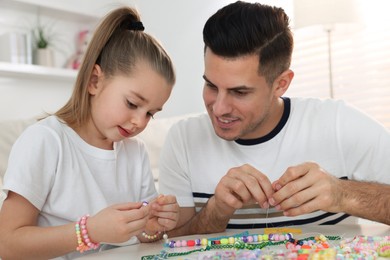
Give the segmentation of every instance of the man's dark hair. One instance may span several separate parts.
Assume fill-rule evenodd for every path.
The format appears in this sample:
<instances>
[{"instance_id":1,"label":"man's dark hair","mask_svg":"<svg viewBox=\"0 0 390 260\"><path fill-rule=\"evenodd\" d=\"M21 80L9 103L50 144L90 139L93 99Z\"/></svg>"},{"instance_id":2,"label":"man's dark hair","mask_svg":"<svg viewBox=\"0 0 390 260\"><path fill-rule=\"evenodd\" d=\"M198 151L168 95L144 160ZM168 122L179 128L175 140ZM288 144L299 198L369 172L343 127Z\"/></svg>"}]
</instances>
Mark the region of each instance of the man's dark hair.
<instances>
[{"instance_id":1,"label":"man's dark hair","mask_svg":"<svg viewBox=\"0 0 390 260\"><path fill-rule=\"evenodd\" d=\"M222 8L209 18L206 23L203 30L203 38L205 45L205 52L207 47L215 54L222 57L231 58L236 58L241 56L257 54L259 57L259 73L266 78L267 83L271 85L279 75L290 67L293 44L293 40L292 33L289 26L289 19L283 9L257 3L250 3L238 1Z\"/></svg>"}]
</instances>

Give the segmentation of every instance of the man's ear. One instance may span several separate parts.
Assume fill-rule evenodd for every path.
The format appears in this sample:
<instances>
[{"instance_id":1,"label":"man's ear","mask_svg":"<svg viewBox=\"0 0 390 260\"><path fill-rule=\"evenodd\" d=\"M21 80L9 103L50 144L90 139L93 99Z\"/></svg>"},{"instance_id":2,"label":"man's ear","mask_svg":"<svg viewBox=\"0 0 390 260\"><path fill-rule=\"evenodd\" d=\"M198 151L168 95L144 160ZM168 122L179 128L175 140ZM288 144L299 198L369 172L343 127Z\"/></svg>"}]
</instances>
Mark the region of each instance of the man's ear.
<instances>
[{"instance_id":1,"label":"man's ear","mask_svg":"<svg viewBox=\"0 0 390 260\"><path fill-rule=\"evenodd\" d=\"M88 85L88 91L91 95L95 95L98 92L100 84L98 84L102 79L103 74L100 66L96 64L95 64L89 80Z\"/></svg>"},{"instance_id":2,"label":"man's ear","mask_svg":"<svg viewBox=\"0 0 390 260\"><path fill-rule=\"evenodd\" d=\"M294 72L292 70L288 69L278 76L274 82L273 85L275 96L282 97L286 91L287 91L294 76Z\"/></svg>"}]
</instances>

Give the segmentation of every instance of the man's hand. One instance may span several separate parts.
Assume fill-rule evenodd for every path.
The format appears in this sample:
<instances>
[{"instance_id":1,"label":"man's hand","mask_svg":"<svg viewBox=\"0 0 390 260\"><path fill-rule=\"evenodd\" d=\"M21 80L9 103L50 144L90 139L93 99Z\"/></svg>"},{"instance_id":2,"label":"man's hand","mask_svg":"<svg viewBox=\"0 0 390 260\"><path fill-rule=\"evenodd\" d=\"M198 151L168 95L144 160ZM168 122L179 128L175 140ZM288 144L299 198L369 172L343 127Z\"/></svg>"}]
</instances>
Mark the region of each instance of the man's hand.
<instances>
[{"instance_id":1,"label":"man's hand","mask_svg":"<svg viewBox=\"0 0 390 260\"><path fill-rule=\"evenodd\" d=\"M243 207L243 205L257 202L261 208L269 208L268 200L274 193L271 183L267 176L248 164L246 164L241 166L230 169L224 177L222 177L216 188L214 196L216 201L215 205L216 205L221 215L231 216L235 210Z\"/></svg>"},{"instance_id":2,"label":"man's hand","mask_svg":"<svg viewBox=\"0 0 390 260\"><path fill-rule=\"evenodd\" d=\"M276 209L284 211L284 216L295 216L310 213L319 210L330 212L339 212L343 209L341 205L343 196L342 180L335 177L328 173L317 164L312 162L308 162L295 166L289 167L281 177L272 184L272 186L276 192L272 196L269 201L270 205L275 206Z\"/></svg>"}]
</instances>

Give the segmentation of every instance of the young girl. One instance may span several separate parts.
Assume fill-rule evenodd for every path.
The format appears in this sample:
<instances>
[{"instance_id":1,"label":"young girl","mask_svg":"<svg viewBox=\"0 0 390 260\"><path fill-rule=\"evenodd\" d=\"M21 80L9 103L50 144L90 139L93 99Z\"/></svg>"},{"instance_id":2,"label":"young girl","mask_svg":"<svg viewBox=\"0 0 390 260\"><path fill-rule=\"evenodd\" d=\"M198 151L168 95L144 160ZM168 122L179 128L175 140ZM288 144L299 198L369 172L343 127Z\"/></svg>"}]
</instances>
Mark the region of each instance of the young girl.
<instances>
[{"instance_id":1,"label":"young girl","mask_svg":"<svg viewBox=\"0 0 390 260\"><path fill-rule=\"evenodd\" d=\"M156 40L144 32L138 13L130 8L122 7L107 15L95 32L86 53L70 100L59 111L28 128L14 144L10 157L3 188L7 196L0 213L0 259L44 259L62 257L68 259L80 256L84 252L93 252L113 244L130 244L138 241L151 242L161 238L163 233L174 228L178 219L178 205L174 196L157 196L146 151L142 142L133 137L143 131L151 117L162 108L170 94L176 79L171 59Z\"/></svg>"}]
</instances>

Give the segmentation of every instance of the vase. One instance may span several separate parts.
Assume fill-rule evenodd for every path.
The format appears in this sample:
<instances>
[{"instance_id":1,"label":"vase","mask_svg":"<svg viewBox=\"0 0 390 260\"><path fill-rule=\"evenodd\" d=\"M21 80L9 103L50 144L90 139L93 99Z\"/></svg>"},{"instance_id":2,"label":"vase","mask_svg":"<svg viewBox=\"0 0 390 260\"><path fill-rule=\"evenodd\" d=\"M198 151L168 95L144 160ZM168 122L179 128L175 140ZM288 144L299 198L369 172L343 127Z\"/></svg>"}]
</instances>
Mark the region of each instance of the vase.
<instances>
[{"instance_id":1,"label":"vase","mask_svg":"<svg viewBox=\"0 0 390 260\"><path fill-rule=\"evenodd\" d=\"M53 50L46 48L39 48L34 51L34 64L49 67L54 67L54 55Z\"/></svg>"}]
</instances>

